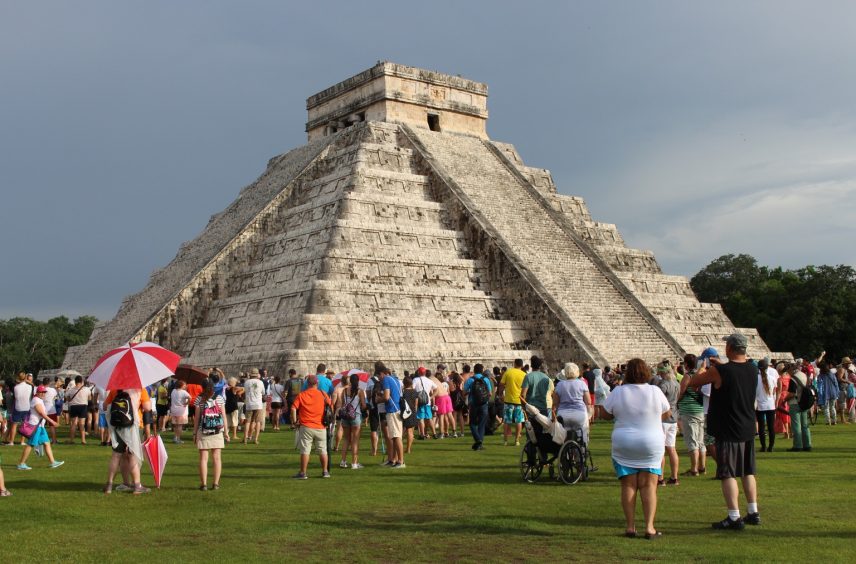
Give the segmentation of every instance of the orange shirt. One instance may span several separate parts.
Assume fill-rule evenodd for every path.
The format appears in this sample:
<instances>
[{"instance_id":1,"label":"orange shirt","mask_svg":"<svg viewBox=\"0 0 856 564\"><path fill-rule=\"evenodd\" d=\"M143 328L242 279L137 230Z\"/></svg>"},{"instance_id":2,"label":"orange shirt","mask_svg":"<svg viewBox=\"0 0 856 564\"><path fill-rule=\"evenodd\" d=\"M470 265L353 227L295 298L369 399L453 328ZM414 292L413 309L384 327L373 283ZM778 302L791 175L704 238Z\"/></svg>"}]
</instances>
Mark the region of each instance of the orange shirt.
<instances>
[{"instance_id":1,"label":"orange shirt","mask_svg":"<svg viewBox=\"0 0 856 564\"><path fill-rule=\"evenodd\" d=\"M138 413L138 423L140 428L143 428L143 422L141 406L145 403L150 401L150 396L145 388L138 390L127 390L131 396L132 406L135 402ZM104 405L106 409L108 419L109 421L109 406L117 394L117 390L111 390L104 401Z\"/></svg>"},{"instance_id":2,"label":"orange shirt","mask_svg":"<svg viewBox=\"0 0 856 564\"><path fill-rule=\"evenodd\" d=\"M323 420L324 407L325 403L329 404L330 401L327 395L315 388L310 388L300 393L295 400L292 406L298 413L300 424L309 428L318 429L324 429Z\"/></svg>"},{"instance_id":3,"label":"orange shirt","mask_svg":"<svg viewBox=\"0 0 856 564\"><path fill-rule=\"evenodd\" d=\"M201 394L203 390L202 386L195 384L189 384L185 387L187 391L190 396L190 401L189 405L194 405L195 400L197 396Z\"/></svg>"}]
</instances>

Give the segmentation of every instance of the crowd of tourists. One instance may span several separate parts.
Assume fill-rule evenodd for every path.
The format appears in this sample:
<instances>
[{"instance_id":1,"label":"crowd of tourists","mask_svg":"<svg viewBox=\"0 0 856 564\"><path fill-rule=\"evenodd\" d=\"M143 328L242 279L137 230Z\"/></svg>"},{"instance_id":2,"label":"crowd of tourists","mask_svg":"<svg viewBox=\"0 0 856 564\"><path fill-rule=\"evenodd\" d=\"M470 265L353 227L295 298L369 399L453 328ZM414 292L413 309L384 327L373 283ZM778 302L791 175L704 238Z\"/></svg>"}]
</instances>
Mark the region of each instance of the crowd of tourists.
<instances>
[{"instance_id":1,"label":"crowd of tourists","mask_svg":"<svg viewBox=\"0 0 856 564\"><path fill-rule=\"evenodd\" d=\"M0 409L0 434L5 445L23 445L17 469L28 472L31 452L46 456L49 468L59 468L64 462L54 457L58 425L68 426L68 443L88 444L91 436L112 450L104 492L125 491L140 494L151 491L140 480L143 439L171 428L173 443L182 444L186 426L199 453L200 490L219 489L222 470L221 450L232 440L255 445L268 426L275 432L285 425L295 430L295 447L301 457L295 479L308 480L311 451L317 451L322 478L330 478L331 457L338 455L340 469L362 470L360 441L363 431L369 434L370 456L383 455L382 466L403 470L416 441L458 439L469 431L474 451L484 450L487 436L502 434L493 444L520 447L527 404L552 421L579 432L583 443L589 443L590 427L601 420L615 420L610 441L613 466L620 483L627 537L636 537L635 514L637 494L643 506L646 539L660 536L654 524L658 486L679 486L681 478L706 475L708 457L716 463L715 477L720 480L729 515L713 528L741 529L747 524L760 524L755 479L755 452L773 452L777 436L791 439L790 453L812 451L810 424L822 412L827 426L856 421L856 368L848 356L835 364L822 354L814 360L777 361L746 358L746 337L737 333L725 338L725 359L712 347L676 360L664 359L653 367L638 358L612 367L568 362L557 372L548 375L540 358L516 359L511 367L463 364L459 373L439 363L433 371L421 366L398 374L379 361L368 378L356 371L342 375L320 363L314 373L303 377L291 368L285 377L269 377L263 368L229 377L219 368L212 368L207 379L193 385L172 377L145 388L106 392L80 377L35 379L24 372L4 384ZM748 507L744 518L738 508L738 478L742 483ZM0 469L0 496L11 495ZM682 451L688 468L680 472ZM114 486L116 474L121 474L121 484ZM545 431L533 424L536 435ZM209 462L213 469L209 487Z\"/></svg>"}]
</instances>

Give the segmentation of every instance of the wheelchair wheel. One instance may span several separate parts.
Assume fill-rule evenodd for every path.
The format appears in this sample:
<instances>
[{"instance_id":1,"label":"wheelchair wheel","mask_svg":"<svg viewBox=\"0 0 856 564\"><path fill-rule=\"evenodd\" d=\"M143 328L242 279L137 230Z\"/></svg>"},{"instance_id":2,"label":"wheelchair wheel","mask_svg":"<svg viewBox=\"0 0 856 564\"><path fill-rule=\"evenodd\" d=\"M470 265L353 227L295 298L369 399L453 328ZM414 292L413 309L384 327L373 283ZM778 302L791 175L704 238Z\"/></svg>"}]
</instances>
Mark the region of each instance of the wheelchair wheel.
<instances>
[{"instance_id":1,"label":"wheelchair wheel","mask_svg":"<svg viewBox=\"0 0 856 564\"><path fill-rule=\"evenodd\" d=\"M521 451L520 462L520 469L522 479L528 482L536 482L542 471L542 466L537 461L537 448L535 444L527 440ZM530 465L529 462L530 457L536 461L535 465Z\"/></svg>"},{"instance_id":2,"label":"wheelchair wheel","mask_svg":"<svg viewBox=\"0 0 856 564\"><path fill-rule=\"evenodd\" d=\"M575 441L569 441L564 443L558 455L559 471L559 477L564 483L569 485L577 483L586 473L586 463L585 456L581 447Z\"/></svg>"}]
</instances>

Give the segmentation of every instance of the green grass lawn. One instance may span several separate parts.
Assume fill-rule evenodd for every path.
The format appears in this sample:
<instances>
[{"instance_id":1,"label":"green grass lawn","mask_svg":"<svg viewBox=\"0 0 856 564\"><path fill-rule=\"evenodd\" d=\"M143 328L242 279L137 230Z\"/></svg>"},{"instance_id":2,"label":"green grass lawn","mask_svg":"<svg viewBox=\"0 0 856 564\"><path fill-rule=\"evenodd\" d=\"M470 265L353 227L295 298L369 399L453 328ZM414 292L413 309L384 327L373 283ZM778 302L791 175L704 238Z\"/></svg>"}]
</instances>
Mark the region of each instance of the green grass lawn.
<instances>
[{"instance_id":1,"label":"green grass lawn","mask_svg":"<svg viewBox=\"0 0 856 564\"><path fill-rule=\"evenodd\" d=\"M127 562L143 560L165 562L216 560L225 562L286 560L331 561L539 561L580 560L607 562L635 560L705 561L849 561L856 528L850 507L856 456L852 447L856 426L814 427L814 453L786 453L791 442L779 438L778 452L758 454L759 503L763 524L738 533L713 531L709 524L726 515L718 483L708 477L682 478L680 486L660 488L657 525L666 535L658 541L624 538L618 486L609 460L609 423L594 426L592 445L596 463L602 468L587 482L569 486L550 481L545 473L537 484L522 483L518 469L519 448L501 446L499 437L488 437L485 451L472 452L468 438L416 442L404 470L378 468L379 458L363 457L364 470L340 470L333 464L333 479L323 481L314 455L308 481L293 481L297 460L291 431L263 433L260 445L232 445L225 450L221 491L198 492L197 452L193 444L167 445L170 457L161 488L148 495L100 494L110 453L107 447L58 444L54 453L67 464L56 470L46 469L47 461L31 455L29 473L14 469L21 447L0 447L7 486L15 495L0 499L0 560L5 561ZM146 465L143 483L153 483Z\"/></svg>"}]
</instances>

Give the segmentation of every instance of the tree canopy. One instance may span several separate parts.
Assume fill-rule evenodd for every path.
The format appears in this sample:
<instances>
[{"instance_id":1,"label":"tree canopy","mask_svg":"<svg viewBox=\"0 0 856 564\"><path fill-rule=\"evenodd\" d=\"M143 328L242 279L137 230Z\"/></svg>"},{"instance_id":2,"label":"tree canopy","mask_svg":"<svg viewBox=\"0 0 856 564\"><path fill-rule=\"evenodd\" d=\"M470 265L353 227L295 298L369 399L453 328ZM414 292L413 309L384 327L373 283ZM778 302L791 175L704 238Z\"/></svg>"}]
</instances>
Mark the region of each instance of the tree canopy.
<instances>
[{"instance_id":1,"label":"tree canopy","mask_svg":"<svg viewBox=\"0 0 856 564\"><path fill-rule=\"evenodd\" d=\"M7 320L0 320L0 378L9 378L21 371L37 374L41 369L59 368L68 347L86 343L95 326L97 319L91 316L81 316L72 322L64 315L44 322L26 318L14 318Z\"/></svg>"},{"instance_id":2,"label":"tree canopy","mask_svg":"<svg viewBox=\"0 0 856 564\"><path fill-rule=\"evenodd\" d=\"M719 303L737 327L756 327L772 351L791 351L797 356L812 358L825 349L832 360L856 352L856 270L849 266L808 266L794 270L759 266L755 258L745 254L736 255L731 254L718 257L691 278L691 286L701 301Z\"/></svg>"}]
</instances>

